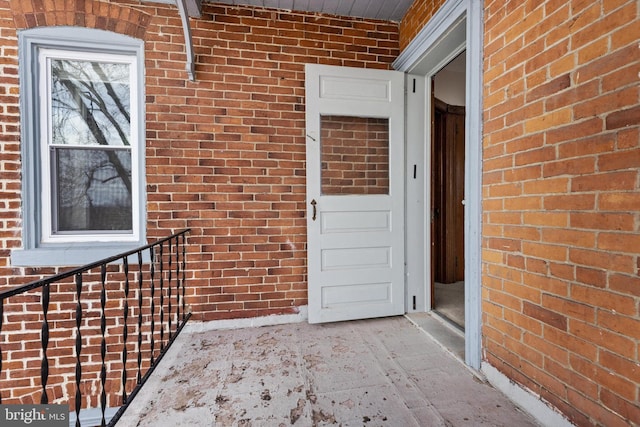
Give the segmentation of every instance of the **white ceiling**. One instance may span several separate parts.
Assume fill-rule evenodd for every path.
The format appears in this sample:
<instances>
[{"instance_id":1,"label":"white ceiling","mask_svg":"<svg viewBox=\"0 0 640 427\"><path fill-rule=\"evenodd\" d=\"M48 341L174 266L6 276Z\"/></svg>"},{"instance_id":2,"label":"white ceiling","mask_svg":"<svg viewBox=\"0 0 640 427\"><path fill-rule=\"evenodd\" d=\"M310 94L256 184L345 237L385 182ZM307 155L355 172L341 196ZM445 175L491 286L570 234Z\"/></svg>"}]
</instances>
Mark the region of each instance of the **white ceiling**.
<instances>
[{"instance_id":1,"label":"white ceiling","mask_svg":"<svg viewBox=\"0 0 640 427\"><path fill-rule=\"evenodd\" d=\"M184 0L190 16L199 16L202 2L232 5L244 5L289 10L313 12L318 12L335 15L359 17L390 21L400 22L414 0ZM140 1L155 3L176 4L181 0L142 0Z\"/></svg>"},{"instance_id":2,"label":"white ceiling","mask_svg":"<svg viewBox=\"0 0 640 427\"><path fill-rule=\"evenodd\" d=\"M413 2L415 0L204 0L213 3L219 3L231 5L244 5L300 11L318 12L336 15L360 17L399 22Z\"/></svg>"}]
</instances>

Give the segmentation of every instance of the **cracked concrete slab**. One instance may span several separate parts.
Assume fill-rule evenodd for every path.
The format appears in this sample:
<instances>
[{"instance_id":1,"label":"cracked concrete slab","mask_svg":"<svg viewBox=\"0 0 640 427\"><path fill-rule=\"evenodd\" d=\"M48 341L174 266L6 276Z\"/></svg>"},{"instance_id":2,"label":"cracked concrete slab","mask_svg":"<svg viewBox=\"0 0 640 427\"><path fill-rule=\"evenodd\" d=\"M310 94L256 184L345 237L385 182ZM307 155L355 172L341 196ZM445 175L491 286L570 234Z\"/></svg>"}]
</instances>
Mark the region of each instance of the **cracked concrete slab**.
<instances>
[{"instance_id":1,"label":"cracked concrete slab","mask_svg":"<svg viewBox=\"0 0 640 427\"><path fill-rule=\"evenodd\" d=\"M119 426L230 426L314 426L536 426L535 421L516 407L508 398L481 380L416 326L403 317L396 317L319 325L303 323L253 328L199 332L183 331L144 387L118 423Z\"/></svg>"}]
</instances>

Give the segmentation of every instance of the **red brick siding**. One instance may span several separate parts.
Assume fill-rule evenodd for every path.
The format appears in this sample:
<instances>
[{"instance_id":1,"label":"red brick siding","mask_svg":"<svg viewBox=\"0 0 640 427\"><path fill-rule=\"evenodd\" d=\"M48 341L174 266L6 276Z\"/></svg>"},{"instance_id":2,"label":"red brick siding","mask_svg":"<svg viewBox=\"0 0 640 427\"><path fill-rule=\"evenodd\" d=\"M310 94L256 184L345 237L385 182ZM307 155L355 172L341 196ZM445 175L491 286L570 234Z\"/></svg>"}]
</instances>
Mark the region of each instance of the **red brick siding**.
<instances>
[{"instance_id":1,"label":"red brick siding","mask_svg":"<svg viewBox=\"0 0 640 427\"><path fill-rule=\"evenodd\" d=\"M483 184L483 348L485 359L514 380L541 395L579 425L640 425L640 312L640 221L639 212L640 120L640 24L637 0L597 1L521 1L485 0ZM400 27L400 45L403 49L441 4L438 0L416 0ZM421 18L414 10L430 11Z\"/></svg>"},{"instance_id":2,"label":"red brick siding","mask_svg":"<svg viewBox=\"0 0 640 427\"><path fill-rule=\"evenodd\" d=\"M296 312L298 306L307 304L304 103L304 62L388 69L397 54L397 26L389 23L260 9L205 6L203 18L191 22L198 63L196 69L197 83L185 81L181 28L173 8L161 9L148 30L147 107L149 232L186 227L193 227L191 268L194 272L197 297L191 302L198 319L205 320Z\"/></svg>"},{"instance_id":3,"label":"red brick siding","mask_svg":"<svg viewBox=\"0 0 640 427\"><path fill-rule=\"evenodd\" d=\"M400 25L400 46L401 50L405 48L424 26L433 16L445 2L445 0L415 0L411 7L407 11L404 16Z\"/></svg>"},{"instance_id":4,"label":"red brick siding","mask_svg":"<svg viewBox=\"0 0 640 427\"><path fill-rule=\"evenodd\" d=\"M640 25L637 1L535 1L509 2L489 0L485 8L483 216L483 345L486 359L510 377L544 397L579 425L640 425L639 395L640 293L638 275L640 246L639 187L639 119Z\"/></svg>"},{"instance_id":5,"label":"red brick siding","mask_svg":"<svg viewBox=\"0 0 640 427\"><path fill-rule=\"evenodd\" d=\"M191 20L196 62L196 82L188 81L185 69L184 37L177 9L171 5L141 6L138 2L58 1L21 1L1 2L0 17L4 22L2 86L3 129L2 184L5 192L2 236L1 283L14 285L57 270L53 269L21 269L9 266L9 249L21 246L19 121L16 30L34 25L83 23L88 27L119 30L129 35L144 37L146 49L146 139L148 233L151 238L167 236L172 230L191 227L188 269L196 292L189 301L198 319L244 317L296 311L296 307L306 304L305 154L304 123L304 62L387 69L398 53L398 25L388 22L251 8L237 8L205 4L202 18Z\"/></svg>"},{"instance_id":6,"label":"red brick siding","mask_svg":"<svg viewBox=\"0 0 640 427\"><path fill-rule=\"evenodd\" d=\"M388 119L362 118L338 116L323 116L321 120L321 160L322 164L321 185L323 194L389 194L389 144Z\"/></svg>"},{"instance_id":7,"label":"red brick siding","mask_svg":"<svg viewBox=\"0 0 640 427\"><path fill-rule=\"evenodd\" d=\"M176 6L130 1L0 0L0 83L0 194L0 290L58 272L57 268L20 268L10 265L10 250L22 246L20 135L17 30L46 25L72 25L111 30L144 40L146 53L146 161L147 231L150 241L189 226L187 266L187 303L196 321L298 312L298 307L307 303L306 246L304 63L314 63L386 69L399 53L397 23L254 8L218 6L205 2L202 17L190 19L196 58L196 82L189 81L185 72L186 58L182 26ZM39 399L39 362L33 361L20 384L11 384L11 399ZM71 389L55 388L61 372L50 375L51 399L66 399ZM5 323L10 342L23 342L36 349L36 335L28 340ZM58 354L50 347L49 354L56 359L53 365L69 367L67 349ZM115 332L108 342L109 352L118 353L121 337ZM65 301L76 301L71 290L55 297ZM55 347L72 347L73 340L67 335ZM8 304L6 313L18 312L25 307ZM86 379L95 376L95 366L88 368ZM109 393L118 393L118 385L109 385ZM5 360L3 371L12 363Z\"/></svg>"},{"instance_id":8,"label":"red brick siding","mask_svg":"<svg viewBox=\"0 0 640 427\"><path fill-rule=\"evenodd\" d=\"M0 217L0 285L6 287L14 273L9 261L11 248L21 247L20 232L21 223L20 216L21 203L20 198L21 185L20 178L21 173L19 113L19 96L17 35L12 14L7 2L3 2L0 12L0 152ZM21 274L16 269L15 274Z\"/></svg>"}]
</instances>

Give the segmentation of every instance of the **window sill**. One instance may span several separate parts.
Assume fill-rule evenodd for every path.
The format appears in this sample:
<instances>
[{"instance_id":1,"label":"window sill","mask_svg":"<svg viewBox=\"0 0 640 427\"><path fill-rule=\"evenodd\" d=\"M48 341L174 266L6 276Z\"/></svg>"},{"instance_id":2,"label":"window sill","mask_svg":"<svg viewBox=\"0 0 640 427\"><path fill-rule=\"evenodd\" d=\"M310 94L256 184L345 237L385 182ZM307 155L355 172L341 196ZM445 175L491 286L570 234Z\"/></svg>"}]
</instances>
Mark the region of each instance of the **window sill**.
<instances>
[{"instance_id":1,"label":"window sill","mask_svg":"<svg viewBox=\"0 0 640 427\"><path fill-rule=\"evenodd\" d=\"M11 251L11 265L17 267L73 267L85 265L135 249L145 244L135 243L128 243L114 244L95 246L68 246L44 247L33 249L16 249ZM149 262L150 256L148 251L143 251L143 262ZM130 257L130 262L137 262L137 257Z\"/></svg>"}]
</instances>

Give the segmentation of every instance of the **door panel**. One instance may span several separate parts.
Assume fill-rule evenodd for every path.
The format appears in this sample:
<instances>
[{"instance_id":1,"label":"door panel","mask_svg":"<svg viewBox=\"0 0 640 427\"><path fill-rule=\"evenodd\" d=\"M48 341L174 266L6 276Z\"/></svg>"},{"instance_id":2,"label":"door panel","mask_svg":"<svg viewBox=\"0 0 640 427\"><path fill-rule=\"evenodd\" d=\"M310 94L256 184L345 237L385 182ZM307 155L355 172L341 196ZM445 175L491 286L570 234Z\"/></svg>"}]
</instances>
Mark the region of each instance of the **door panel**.
<instances>
[{"instance_id":1,"label":"door panel","mask_svg":"<svg viewBox=\"0 0 640 427\"><path fill-rule=\"evenodd\" d=\"M369 232L380 231L385 232L390 230L391 219L389 211L374 211L360 210L362 211L337 212L323 211L321 226L323 234L346 232Z\"/></svg>"},{"instance_id":2,"label":"door panel","mask_svg":"<svg viewBox=\"0 0 640 427\"><path fill-rule=\"evenodd\" d=\"M309 322L314 323L386 316L404 313L404 214L403 210L404 128L404 76L400 72L359 69L308 64L306 70L307 165Z\"/></svg>"}]
</instances>

